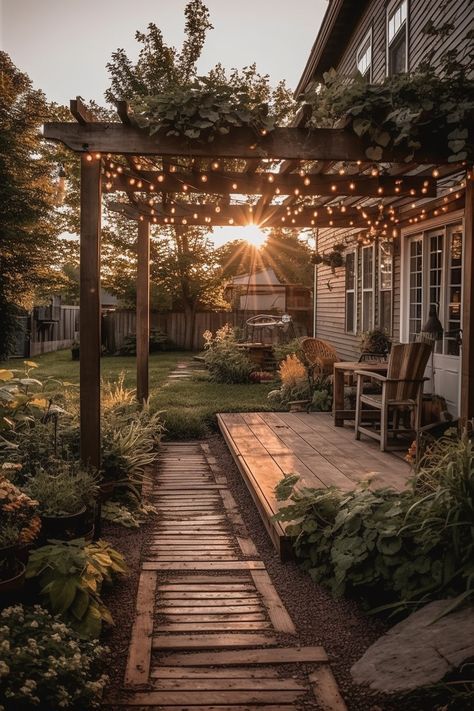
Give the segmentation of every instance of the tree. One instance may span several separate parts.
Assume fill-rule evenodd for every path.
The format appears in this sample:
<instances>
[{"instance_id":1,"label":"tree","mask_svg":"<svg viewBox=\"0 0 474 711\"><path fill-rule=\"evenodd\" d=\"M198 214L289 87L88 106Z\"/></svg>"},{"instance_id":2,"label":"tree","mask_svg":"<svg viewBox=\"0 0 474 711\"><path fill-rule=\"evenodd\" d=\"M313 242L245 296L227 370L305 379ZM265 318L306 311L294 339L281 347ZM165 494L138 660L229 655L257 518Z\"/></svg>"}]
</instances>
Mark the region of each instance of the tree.
<instances>
[{"instance_id":1,"label":"tree","mask_svg":"<svg viewBox=\"0 0 474 711\"><path fill-rule=\"evenodd\" d=\"M313 270L311 262L311 251L307 244L300 239L297 232L276 228L271 231L260 250L243 240L234 240L222 246L216 253L217 259L221 267L224 279L228 280L234 276L269 268L273 269L282 283L311 286Z\"/></svg>"},{"instance_id":2,"label":"tree","mask_svg":"<svg viewBox=\"0 0 474 711\"><path fill-rule=\"evenodd\" d=\"M149 24L146 33L136 32L137 42L141 45L137 62L133 63L122 48L116 51L107 65L112 83L105 95L107 101L127 100L137 105L148 97L167 96L169 100L196 85L198 80L196 65L205 43L207 32L212 29L208 10L201 0L190 0L185 8L185 39L180 52L166 44L161 31L153 22ZM224 275L218 264L215 253L209 245L210 228L180 228L159 229L152 247L152 280L159 279L159 291L168 295L174 308L182 308L186 317L187 342L191 342L196 308L217 306L221 303L219 283ZM268 76L259 74L254 64L240 71L233 69L229 76L221 65L216 65L201 82L211 93L223 87L232 87L249 97L253 105L270 103L274 114L282 118L289 113L292 103L290 94L282 82L274 90L270 85ZM128 251L129 263L120 263L125 273L134 262L136 229L123 228L123 223L111 216L109 247ZM162 196L165 202L173 198L176 204L203 201L203 196ZM204 201L211 202L219 200L219 196L209 195L204 197ZM110 285L117 282L114 273L109 273ZM226 168L236 167L237 162L226 161ZM189 165L189 160L181 159L180 166ZM162 161L155 161L155 167L162 169ZM127 280L119 279L122 287Z\"/></svg>"},{"instance_id":3,"label":"tree","mask_svg":"<svg viewBox=\"0 0 474 711\"><path fill-rule=\"evenodd\" d=\"M31 307L35 294L56 284L61 280L60 272L54 265L62 251L62 245L60 239L61 221L55 210L57 199L56 173L58 168L40 139L40 125L50 117L50 109L42 92L33 89L29 77L16 68L7 54L0 51L0 206L1 211L0 232L0 358L7 357L13 348L16 326L15 314L18 307Z\"/></svg>"}]
</instances>

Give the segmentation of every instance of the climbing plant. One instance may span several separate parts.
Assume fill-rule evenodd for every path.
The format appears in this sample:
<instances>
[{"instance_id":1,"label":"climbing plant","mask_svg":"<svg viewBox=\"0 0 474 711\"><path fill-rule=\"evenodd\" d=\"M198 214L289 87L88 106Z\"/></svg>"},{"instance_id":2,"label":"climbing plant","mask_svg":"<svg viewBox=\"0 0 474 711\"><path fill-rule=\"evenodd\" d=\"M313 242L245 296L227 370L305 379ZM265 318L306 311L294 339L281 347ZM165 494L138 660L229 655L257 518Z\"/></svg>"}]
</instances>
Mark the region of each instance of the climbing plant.
<instances>
[{"instance_id":1,"label":"climbing plant","mask_svg":"<svg viewBox=\"0 0 474 711\"><path fill-rule=\"evenodd\" d=\"M305 100L313 110L307 124L311 127L346 127L367 140L366 155L369 160L381 161L388 152L397 151L406 162L410 162L416 153L444 152L448 162L468 161L474 159L474 148L471 131L474 120L474 83L469 58L460 58L454 50L444 53L438 65L434 67L429 55L412 73L403 73L387 77L379 84L368 84L361 75L350 77L340 75L333 69L324 74L323 83L314 86L306 93Z\"/></svg>"}]
</instances>

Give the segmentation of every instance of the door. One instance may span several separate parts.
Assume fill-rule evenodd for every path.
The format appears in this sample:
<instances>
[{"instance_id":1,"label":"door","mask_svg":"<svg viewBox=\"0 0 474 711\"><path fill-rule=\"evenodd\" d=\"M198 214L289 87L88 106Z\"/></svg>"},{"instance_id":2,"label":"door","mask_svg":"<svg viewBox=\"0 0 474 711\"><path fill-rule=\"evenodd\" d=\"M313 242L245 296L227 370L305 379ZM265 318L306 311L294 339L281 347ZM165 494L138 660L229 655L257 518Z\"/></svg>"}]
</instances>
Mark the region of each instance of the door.
<instances>
[{"instance_id":1,"label":"door","mask_svg":"<svg viewBox=\"0 0 474 711\"><path fill-rule=\"evenodd\" d=\"M407 331L404 335L412 342L423 330L431 305L436 305L438 316L443 328L443 335L435 344L433 357L427 368L426 375L430 380L425 387L425 391L442 395L446 400L448 408L453 415L458 415L460 384L460 347L462 275L462 227L459 223L424 231L409 238L407 251L408 295Z\"/></svg>"}]
</instances>

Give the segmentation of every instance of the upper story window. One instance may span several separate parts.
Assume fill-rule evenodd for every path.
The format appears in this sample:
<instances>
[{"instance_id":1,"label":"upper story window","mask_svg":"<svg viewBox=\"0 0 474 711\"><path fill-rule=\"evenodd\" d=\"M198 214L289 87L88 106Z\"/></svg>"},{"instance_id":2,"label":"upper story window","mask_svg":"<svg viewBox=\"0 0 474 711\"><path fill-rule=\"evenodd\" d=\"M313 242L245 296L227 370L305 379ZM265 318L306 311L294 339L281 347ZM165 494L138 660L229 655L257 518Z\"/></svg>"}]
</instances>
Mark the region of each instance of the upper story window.
<instances>
[{"instance_id":1,"label":"upper story window","mask_svg":"<svg viewBox=\"0 0 474 711\"><path fill-rule=\"evenodd\" d=\"M367 82L370 82L372 77L372 30L370 29L367 33L364 39L359 46L356 53L356 62L358 71Z\"/></svg>"},{"instance_id":2,"label":"upper story window","mask_svg":"<svg viewBox=\"0 0 474 711\"><path fill-rule=\"evenodd\" d=\"M401 0L401 2L394 2L390 4L387 10L387 73L391 76L395 74L408 71L408 31L407 12L408 14L407 0Z\"/></svg>"}]
</instances>

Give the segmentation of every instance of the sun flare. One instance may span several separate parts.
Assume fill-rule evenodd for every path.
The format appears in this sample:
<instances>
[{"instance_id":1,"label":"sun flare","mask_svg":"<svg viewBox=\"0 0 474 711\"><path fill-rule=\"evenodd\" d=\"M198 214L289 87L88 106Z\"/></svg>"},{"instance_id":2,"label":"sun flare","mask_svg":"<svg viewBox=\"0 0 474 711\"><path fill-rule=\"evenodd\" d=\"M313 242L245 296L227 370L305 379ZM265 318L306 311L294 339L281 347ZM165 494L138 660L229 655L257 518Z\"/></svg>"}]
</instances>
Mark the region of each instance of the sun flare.
<instances>
[{"instance_id":1,"label":"sun flare","mask_svg":"<svg viewBox=\"0 0 474 711\"><path fill-rule=\"evenodd\" d=\"M254 224L249 224L241 228L242 234L242 238L250 244L258 248L260 248L266 240L267 236L264 231L262 231L258 225Z\"/></svg>"}]
</instances>

